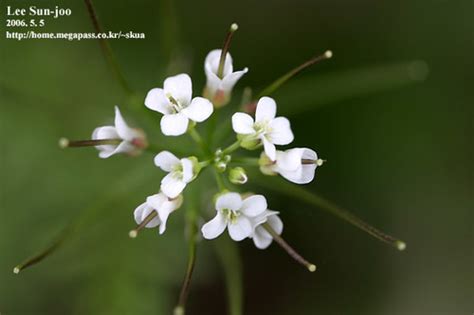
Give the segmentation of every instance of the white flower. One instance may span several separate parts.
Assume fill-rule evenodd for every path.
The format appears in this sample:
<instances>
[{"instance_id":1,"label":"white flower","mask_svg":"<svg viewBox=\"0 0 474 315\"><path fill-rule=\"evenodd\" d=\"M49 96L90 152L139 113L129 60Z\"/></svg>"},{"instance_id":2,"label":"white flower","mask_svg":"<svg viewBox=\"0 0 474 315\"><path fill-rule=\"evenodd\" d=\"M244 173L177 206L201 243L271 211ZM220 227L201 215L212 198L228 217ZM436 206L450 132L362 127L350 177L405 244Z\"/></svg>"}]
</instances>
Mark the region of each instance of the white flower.
<instances>
[{"instance_id":1,"label":"white flower","mask_svg":"<svg viewBox=\"0 0 474 315\"><path fill-rule=\"evenodd\" d=\"M299 184L306 184L310 182L314 179L316 167L322 165L322 160L318 158L316 152L308 148L295 148L284 151L276 150L276 161L271 161L263 151L259 162L261 171L265 174L270 175L277 173L279 174L289 181Z\"/></svg>"},{"instance_id":2,"label":"white flower","mask_svg":"<svg viewBox=\"0 0 474 315\"><path fill-rule=\"evenodd\" d=\"M275 117L276 113L276 103L271 97L262 97L258 102L256 109L255 122L251 116L245 113L235 113L232 117L232 123L233 129L237 134L241 135L241 145L247 148L252 149L261 143L263 143L265 152L270 159L274 161L276 157L276 150L275 145L285 145L291 143L295 139L291 130L290 123L288 119L284 117ZM251 144L246 146L247 142Z\"/></svg>"},{"instance_id":3,"label":"white flower","mask_svg":"<svg viewBox=\"0 0 474 315\"><path fill-rule=\"evenodd\" d=\"M283 223L278 216L279 212L274 211L270 210L265 210L262 214L252 219L252 223L254 231L250 237L252 238L256 247L260 249L266 249L271 243L273 239L272 235L261 225L266 223L279 235L281 235L283 228Z\"/></svg>"},{"instance_id":4,"label":"white flower","mask_svg":"<svg viewBox=\"0 0 474 315\"><path fill-rule=\"evenodd\" d=\"M214 105L219 106L226 104L229 101L232 90L234 86L243 75L248 72L248 68L244 68L243 70L233 72L233 62L230 53L227 53L224 64L222 77L219 78L218 71L222 50L216 49L209 52L205 60L204 68L207 79L207 82L204 94L205 97L213 101Z\"/></svg>"},{"instance_id":5,"label":"white flower","mask_svg":"<svg viewBox=\"0 0 474 315\"><path fill-rule=\"evenodd\" d=\"M115 154L122 153L126 153L130 155L135 155L141 152L141 149L145 148L147 145L146 137L143 131L129 127L122 116L118 107L115 105L115 126L103 126L95 129L92 134L92 140L122 140L115 144L109 144L97 145L96 147L99 151L99 157L103 158L107 158Z\"/></svg>"},{"instance_id":6,"label":"white flower","mask_svg":"<svg viewBox=\"0 0 474 315\"><path fill-rule=\"evenodd\" d=\"M230 237L236 241L240 241L252 234L253 230L251 220L251 218L257 217L267 209L267 203L265 197L261 195L253 195L243 200L239 194L234 192L229 192L218 197L216 201L216 207L217 215L210 221L203 225L202 229L203 237L207 239L214 239L224 232L227 226Z\"/></svg>"},{"instance_id":7,"label":"white flower","mask_svg":"<svg viewBox=\"0 0 474 315\"><path fill-rule=\"evenodd\" d=\"M154 157L154 161L155 165L168 173L162 180L160 190L167 196L171 198L175 198L184 190L185 186L195 178L198 172L197 160L193 157L179 159L174 155L167 151L163 151Z\"/></svg>"},{"instance_id":8,"label":"white flower","mask_svg":"<svg viewBox=\"0 0 474 315\"><path fill-rule=\"evenodd\" d=\"M145 100L145 106L152 110L162 113L163 115L160 123L163 134L170 136L176 136L184 134L187 130L190 119L195 122L203 122L213 113L213 106L210 101L202 97L196 97L192 99L192 85L191 78L186 74L180 74L175 76L169 77L164 81L163 89L159 88L155 88L149 91Z\"/></svg>"},{"instance_id":9,"label":"white flower","mask_svg":"<svg viewBox=\"0 0 474 315\"><path fill-rule=\"evenodd\" d=\"M159 225L159 233L162 234L166 231L166 224L169 214L180 207L183 199L181 195L175 199L170 199L162 193L160 193L147 197L146 202L140 205L135 209L134 214L134 218L137 224L141 224L145 219L152 211L156 211L158 215L153 218L145 227L148 228L153 228Z\"/></svg>"}]
</instances>

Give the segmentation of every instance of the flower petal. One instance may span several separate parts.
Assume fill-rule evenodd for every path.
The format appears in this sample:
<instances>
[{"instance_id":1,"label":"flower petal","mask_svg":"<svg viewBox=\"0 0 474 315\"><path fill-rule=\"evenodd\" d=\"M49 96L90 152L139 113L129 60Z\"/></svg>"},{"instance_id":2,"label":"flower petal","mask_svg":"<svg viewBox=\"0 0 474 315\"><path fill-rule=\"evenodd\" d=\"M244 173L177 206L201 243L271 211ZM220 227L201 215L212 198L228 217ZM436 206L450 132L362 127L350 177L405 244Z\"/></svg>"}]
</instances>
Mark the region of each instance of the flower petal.
<instances>
[{"instance_id":1,"label":"flower petal","mask_svg":"<svg viewBox=\"0 0 474 315\"><path fill-rule=\"evenodd\" d=\"M150 207L146 202L137 207L134 212L134 217L135 221L137 224L141 224L146 217L153 211L154 211L154 208ZM160 224L160 220L158 216L156 216L144 227L148 228L152 228L157 226Z\"/></svg>"},{"instance_id":2,"label":"flower petal","mask_svg":"<svg viewBox=\"0 0 474 315\"><path fill-rule=\"evenodd\" d=\"M241 196L237 193L233 192L229 192L224 194L223 194L217 198L216 203L216 210L230 209L235 211L240 209L242 205L242 200Z\"/></svg>"},{"instance_id":3,"label":"flower petal","mask_svg":"<svg viewBox=\"0 0 474 315\"><path fill-rule=\"evenodd\" d=\"M186 185L186 184L183 180L177 179L173 173L170 173L167 175L162 179L160 188L161 190L167 197L172 198L176 198L184 189Z\"/></svg>"},{"instance_id":4,"label":"flower petal","mask_svg":"<svg viewBox=\"0 0 474 315\"><path fill-rule=\"evenodd\" d=\"M264 196L260 195L254 195L245 199L242 203L241 212L245 215L249 217L255 217L263 213L267 208L267 202Z\"/></svg>"},{"instance_id":5,"label":"flower petal","mask_svg":"<svg viewBox=\"0 0 474 315\"><path fill-rule=\"evenodd\" d=\"M179 102L181 106L186 106L190 104L192 95L192 84L191 79L188 74L179 74L175 76L169 77L164 81L164 89L165 95L169 93L175 99Z\"/></svg>"},{"instance_id":6,"label":"flower petal","mask_svg":"<svg viewBox=\"0 0 474 315\"><path fill-rule=\"evenodd\" d=\"M303 153L303 150L299 148L294 148L296 149L292 149L284 151L277 151L276 155L276 159L277 163L276 164L278 169L281 169L287 171L294 171L300 167L301 167L302 161L301 161Z\"/></svg>"},{"instance_id":7,"label":"flower petal","mask_svg":"<svg viewBox=\"0 0 474 315\"><path fill-rule=\"evenodd\" d=\"M213 239L217 237L221 234L222 234L226 227L226 224L224 216L219 211L216 216L211 220L205 224L203 226L201 230L202 233L204 238L209 239Z\"/></svg>"},{"instance_id":8,"label":"flower petal","mask_svg":"<svg viewBox=\"0 0 474 315\"><path fill-rule=\"evenodd\" d=\"M169 99L167 98L163 89L158 88L154 88L149 91L145 99L145 106L150 109L154 111L156 111L166 115L166 114L170 114L173 112L170 103Z\"/></svg>"},{"instance_id":9,"label":"flower petal","mask_svg":"<svg viewBox=\"0 0 474 315\"><path fill-rule=\"evenodd\" d=\"M233 88L237 82L244 74L248 72L248 68L244 68L243 70L234 72L227 75L223 78L221 88L224 92L229 93Z\"/></svg>"},{"instance_id":10,"label":"flower petal","mask_svg":"<svg viewBox=\"0 0 474 315\"><path fill-rule=\"evenodd\" d=\"M249 115L245 113L243 113L237 112L239 113L235 113L232 117L232 126L234 131L239 134L250 134L255 133L255 131L253 127L254 123L254 122L253 118Z\"/></svg>"},{"instance_id":11,"label":"flower petal","mask_svg":"<svg viewBox=\"0 0 474 315\"><path fill-rule=\"evenodd\" d=\"M266 155L267 155L270 160L275 161L276 157L276 150L275 145L268 140L265 136L262 136L261 138L264 146L264 150Z\"/></svg>"},{"instance_id":12,"label":"flower petal","mask_svg":"<svg viewBox=\"0 0 474 315\"><path fill-rule=\"evenodd\" d=\"M220 57L222 53L222 49L215 49L208 53L206 57L204 67L205 65L205 69L208 69L213 73L217 75L219 65L220 61ZM233 61L231 56L229 52L228 51L225 59L223 73L223 77L224 77L233 72Z\"/></svg>"},{"instance_id":13,"label":"flower petal","mask_svg":"<svg viewBox=\"0 0 474 315\"><path fill-rule=\"evenodd\" d=\"M168 151L163 151L161 152L155 156L154 161L155 165L160 168L164 171L166 172L170 172L172 171L174 166L179 165L180 161L175 155Z\"/></svg>"},{"instance_id":14,"label":"flower petal","mask_svg":"<svg viewBox=\"0 0 474 315\"><path fill-rule=\"evenodd\" d=\"M164 135L171 136L178 136L186 133L188 126L189 120L186 115L180 113L175 114L164 115L161 120L161 129Z\"/></svg>"},{"instance_id":15,"label":"flower petal","mask_svg":"<svg viewBox=\"0 0 474 315\"><path fill-rule=\"evenodd\" d=\"M260 98L257 104L256 111L256 122L266 121L270 121L275 118L276 112L276 103L273 98L268 97L264 97Z\"/></svg>"},{"instance_id":16,"label":"flower petal","mask_svg":"<svg viewBox=\"0 0 474 315\"><path fill-rule=\"evenodd\" d=\"M288 119L284 117L277 117L270 122L269 127L271 128L271 132L268 135L273 143L277 145L284 145L288 144L292 142L294 138L290 125L290 123Z\"/></svg>"},{"instance_id":17,"label":"flower petal","mask_svg":"<svg viewBox=\"0 0 474 315\"><path fill-rule=\"evenodd\" d=\"M255 230L252 236L255 246L259 249L263 249L261 250L268 248L271 243L272 243L273 239L271 236L263 227L259 226Z\"/></svg>"},{"instance_id":18,"label":"flower petal","mask_svg":"<svg viewBox=\"0 0 474 315\"><path fill-rule=\"evenodd\" d=\"M235 222L228 225L228 229L230 237L235 241L240 241L248 237L252 234L252 226L250 220L244 216L240 216Z\"/></svg>"},{"instance_id":19,"label":"flower petal","mask_svg":"<svg viewBox=\"0 0 474 315\"><path fill-rule=\"evenodd\" d=\"M279 213L277 212L275 212L272 214L267 218L267 222L278 235L282 235L281 234L283 230L283 223L282 221L277 214Z\"/></svg>"},{"instance_id":20,"label":"flower petal","mask_svg":"<svg viewBox=\"0 0 474 315\"><path fill-rule=\"evenodd\" d=\"M123 117L118 107L119 106L115 106L115 124L116 130L120 137L121 138L128 141L131 141L138 136L138 133L133 129L128 126Z\"/></svg>"},{"instance_id":21,"label":"flower petal","mask_svg":"<svg viewBox=\"0 0 474 315\"><path fill-rule=\"evenodd\" d=\"M202 122L206 120L213 112L213 107L212 103L208 100L204 98L200 97L195 97L192 101L190 105L182 110L181 112L187 116L190 119L197 122Z\"/></svg>"},{"instance_id":22,"label":"flower petal","mask_svg":"<svg viewBox=\"0 0 474 315\"><path fill-rule=\"evenodd\" d=\"M180 160L180 162L182 166L183 177L183 181L186 183L188 183L192 180L194 176L193 169L193 163L190 159L186 158L184 158Z\"/></svg>"},{"instance_id":23,"label":"flower petal","mask_svg":"<svg viewBox=\"0 0 474 315\"><path fill-rule=\"evenodd\" d=\"M116 128L112 126L105 126L101 127L95 128L92 134L92 139L94 140L107 139L120 139L120 137L117 132ZM94 147L99 150L99 157L103 158L107 158L114 154L114 152L117 147L117 145L99 145Z\"/></svg>"}]
</instances>

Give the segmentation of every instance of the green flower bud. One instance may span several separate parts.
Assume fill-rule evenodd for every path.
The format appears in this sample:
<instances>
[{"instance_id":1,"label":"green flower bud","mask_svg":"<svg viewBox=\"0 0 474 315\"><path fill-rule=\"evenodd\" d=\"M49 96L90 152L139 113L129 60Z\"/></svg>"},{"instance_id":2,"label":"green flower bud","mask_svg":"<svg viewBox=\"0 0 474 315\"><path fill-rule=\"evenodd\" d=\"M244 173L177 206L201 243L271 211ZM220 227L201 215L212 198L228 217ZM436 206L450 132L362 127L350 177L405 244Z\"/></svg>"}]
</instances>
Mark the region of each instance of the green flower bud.
<instances>
[{"instance_id":1,"label":"green flower bud","mask_svg":"<svg viewBox=\"0 0 474 315\"><path fill-rule=\"evenodd\" d=\"M245 170L241 167L234 167L236 168L232 168L229 172L229 179L231 183L240 185L244 184L248 181L248 177Z\"/></svg>"},{"instance_id":2,"label":"green flower bud","mask_svg":"<svg viewBox=\"0 0 474 315\"><path fill-rule=\"evenodd\" d=\"M238 134L236 139L240 140L240 146L248 150L254 150L258 148L262 145L261 140L256 136L258 135L252 134L248 135Z\"/></svg>"}]
</instances>

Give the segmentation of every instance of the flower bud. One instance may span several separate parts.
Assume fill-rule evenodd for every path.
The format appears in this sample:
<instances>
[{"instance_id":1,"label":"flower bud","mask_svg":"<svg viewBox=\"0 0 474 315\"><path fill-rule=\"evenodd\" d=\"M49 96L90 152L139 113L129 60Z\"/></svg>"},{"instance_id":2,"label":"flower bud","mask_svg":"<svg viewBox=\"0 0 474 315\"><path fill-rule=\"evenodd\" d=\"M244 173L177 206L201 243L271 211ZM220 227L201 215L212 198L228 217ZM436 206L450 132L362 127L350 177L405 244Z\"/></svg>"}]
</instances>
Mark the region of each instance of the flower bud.
<instances>
[{"instance_id":1,"label":"flower bud","mask_svg":"<svg viewBox=\"0 0 474 315\"><path fill-rule=\"evenodd\" d=\"M261 140L254 134L246 135L242 134L238 134L237 137L238 140L240 140L240 146L248 150L254 150L260 147L261 145Z\"/></svg>"},{"instance_id":2,"label":"flower bud","mask_svg":"<svg viewBox=\"0 0 474 315\"><path fill-rule=\"evenodd\" d=\"M229 172L229 179L231 183L240 185L244 184L248 181L248 177L245 171L242 167L234 167L236 168L232 168Z\"/></svg>"}]
</instances>

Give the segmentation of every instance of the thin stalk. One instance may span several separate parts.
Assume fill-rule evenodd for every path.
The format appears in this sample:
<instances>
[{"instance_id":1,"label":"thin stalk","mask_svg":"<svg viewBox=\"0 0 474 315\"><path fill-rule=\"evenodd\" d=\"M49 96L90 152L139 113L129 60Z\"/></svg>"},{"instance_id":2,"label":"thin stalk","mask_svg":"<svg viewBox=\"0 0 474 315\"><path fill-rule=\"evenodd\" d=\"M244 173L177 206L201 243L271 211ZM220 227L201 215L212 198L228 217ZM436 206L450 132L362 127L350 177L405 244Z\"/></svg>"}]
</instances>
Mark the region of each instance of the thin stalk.
<instances>
[{"instance_id":1,"label":"thin stalk","mask_svg":"<svg viewBox=\"0 0 474 315\"><path fill-rule=\"evenodd\" d=\"M233 152L239 148L240 146L240 140L237 140L222 151L222 154L225 155L229 154Z\"/></svg>"},{"instance_id":2,"label":"thin stalk","mask_svg":"<svg viewBox=\"0 0 474 315\"><path fill-rule=\"evenodd\" d=\"M221 174L214 168L213 172L215 177L216 182L218 186L219 191L224 191L226 188L222 176L221 178Z\"/></svg>"},{"instance_id":3,"label":"thin stalk","mask_svg":"<svg viewBox=\"0 0 474 315\"><path fill-rule=\"evenodd\" d=\"M63 230L60 234L58 238L42 251L36 255L26 259L25 261L14 267L13 272L18 275L22 270L34 265L40 262L51 254L55 252L62 244L72 233L74 226L71 224Z\"/></svg>"},{"instance_id":4,"label":"thin stalk","mask_svg":"<svg viewBox=\"0 0 474 315\"><path fill-rule=\"evenodd\" d=\"M258 99L263 96L269 96L283 84L300 72L305 69L318 62L332 57L332 52L328 50L324 54L316 56L312 58L295 68L290 71L273 82L260 92L256 99Z\"/></svg>"},{"instance_id":5,"label":"thin stalk","mask_svg":"<svg viewBox=\"0 0 474 315\"><path fill-rule=\"evenodd\" d=\"M268 231L272 237L290 256L296 261L305 267L311 272L314 272L316 269L316 265L313 264L309 262L295 251L270 225L267 222L261 225Z\"/></svg>"},{"instance_id":6,"label":"thin stalk","mask_svg":"<svg viewBox=\"0 0 474 315\"><path fill-rule=\"evenodd\" d=\"M140 224L134 229L129 232L129 236L132 238L136 238L138 234L139 231L141 230L149 223L158 215L157 211L151 211Z\"/></svg>"},{"instance_id":7,"label":"thin stalk","mask_svg":"<svg viewBox=\"0 0 474 315\"><path fill-rule=\"evenodd\" d=\"M59 141L59 145L61 148L78 147L98 146L99 145L117 145L119 144L124 140L120 139L104 139L86 140L70 141L69 139L65 138L61 138Z\"/></svg>"},{"instance_id":8,"label":"thin stalk","mask_svg":"<svg viewBox=\"0 0 474 315\"><path fill-rule=\"evenodd\" d=\"M189 207L187 224L190 232L189 239L188 256L188 260L187 267L185 275L179 297L178 303L174 311L174 315L185 315L185 307L189 291L191 281L195 265L196 259L196 251L197 225L196 220L197 216L195 210L193 206Z\"/></svg>"},{"instance_id":9,"label":"thin stalk","mask_svg":"<svg viewBox=\"0 0 474 315\"><path fill-rule=\"evenodd\" d=\"M188 129L188 131L192 139L197 143L200 148L205 154L209 154L210 153L209 149L198 132L196 131L195 127L192 127Z\"/></svg>"},{"instance_id":10,"label":"thin stalk","mask_svg":"<svg viewBox=\"0 0 474 315\"><path fill-rule=\"evenodd\" d=\"M237 163L241 165L250 166L259 166L259 158L245 157L242 157L238 158L234 158L230 161L233 163Z\"/></svg>"},{"instance_id":11,"label":"thin stalk","mask_svg":"<svg viewBox=\"0 0 474 315\"><path fill-rule=\"evenodd\" d=\"M234 22L230 27L228 32L224 41L223 47L221 51L221 53L217 74L217 76L222 79L224 70L226 56L229 49L232 37L235 31L238 29L238 25Z\"/></svg>"},{"instance_id":12,"label":"thin stalk","mask_svg":"<svg viewBox=\"0 0 474 315\"><path fill-rule=\"evenodd\" d=\"M101 37L99 41L104 56L112 70L115 76L124 90L128 94L133 94L132 90L128 84L125 78L117 61L109 43L106 39ZM84 0L85 4L93 25L96 33L104 33L93 5L91 0Z\"/></svg>"},{"instance_id":13,"label":"thin stalk","mask_svg":"<svg viewBox=\"0 0 474 315\"><path fill-rule=\"evenodd\" d=\"M306 190L304 188L284 182L271 181L267 176L264 182L261 177L256 176L256 180L269 189L277 191L290 197L299 199L324 210L334 215L355 226L376 238L377 239L394 247L401 251L403 251L406 247L406 243L383 232L372 226L348 211L340 207L332 202L317 194Z\"/></svg>"}]
</instances>

